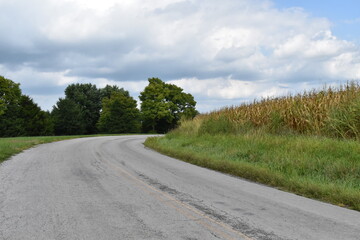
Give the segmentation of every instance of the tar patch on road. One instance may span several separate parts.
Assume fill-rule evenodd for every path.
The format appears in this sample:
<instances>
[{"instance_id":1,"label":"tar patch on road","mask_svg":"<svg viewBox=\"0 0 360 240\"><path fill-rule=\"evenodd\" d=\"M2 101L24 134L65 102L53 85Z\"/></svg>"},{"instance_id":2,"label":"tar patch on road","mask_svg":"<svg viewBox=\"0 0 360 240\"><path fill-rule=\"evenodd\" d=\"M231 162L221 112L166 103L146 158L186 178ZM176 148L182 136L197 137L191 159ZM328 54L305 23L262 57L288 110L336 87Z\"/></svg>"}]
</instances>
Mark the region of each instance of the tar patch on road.
<instances>
[{"instance_id":1,"label":"tar patch on road","mask_svg":"<svg viewBox=\"0 0 360 240\"><path fill-rule=\"evenodd\" d=\"M224 223L232 227L236 231L241 232L254 239L263 240L286 240L283 238L281 238L273 233L264 231L259 229L255 229L251 227L247 224L243 222L238 218L230 215L222 211L210 207L204 204L203 201L199 200L192 196L178 191L163 184L154 179L148 177L143 174L136 172L138 177L150 185L161 191L171 195L181 202L186 203L190 205L200 211L204 214L213 219ZM243 215L248 215L247 213Z\"/></svg>"}]
</instances>

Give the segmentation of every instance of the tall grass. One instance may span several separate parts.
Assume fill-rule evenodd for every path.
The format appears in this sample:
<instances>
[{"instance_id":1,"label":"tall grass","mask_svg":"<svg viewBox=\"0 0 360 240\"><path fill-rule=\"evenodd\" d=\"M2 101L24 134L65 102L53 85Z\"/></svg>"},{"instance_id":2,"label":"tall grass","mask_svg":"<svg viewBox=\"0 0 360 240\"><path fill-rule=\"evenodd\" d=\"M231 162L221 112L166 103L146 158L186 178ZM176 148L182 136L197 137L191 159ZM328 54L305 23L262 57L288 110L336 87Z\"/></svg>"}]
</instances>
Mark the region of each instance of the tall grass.
<instances>
[{"instance_id":1,"label":"tall grass","mask_svg":"<svg viewBox=\"0 0 360 240\"><path fill-rule=\"evenodd\" d=\"M329 88L318 91L315 90L296 95L289 95L284 97L265 99L259 101L255 101L251 104L244 104L237 107L229 107L203 115L198 116L195 120L196 124L199 128L195 130L201 134L207 133L211 134L218 133L231 133L236 134L259 128L271 133L277 133L290 132L311 135L317 135L342 138L348 138L360 140L360 85L356 82L351 82L336 88Z\"/></svg>"}]
</instances>

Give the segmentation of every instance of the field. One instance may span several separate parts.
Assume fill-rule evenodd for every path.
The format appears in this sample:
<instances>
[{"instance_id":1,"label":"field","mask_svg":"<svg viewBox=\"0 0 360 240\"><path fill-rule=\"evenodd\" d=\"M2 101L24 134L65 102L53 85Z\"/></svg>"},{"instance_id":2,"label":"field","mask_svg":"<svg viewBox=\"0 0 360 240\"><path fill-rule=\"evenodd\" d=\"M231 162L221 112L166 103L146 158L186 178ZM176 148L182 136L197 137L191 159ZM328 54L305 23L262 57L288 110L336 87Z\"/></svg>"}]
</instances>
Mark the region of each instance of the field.
<instances>
[{"instance_id":1,"label":"field","mask_svg":"<svg viewBox=\"0 0 360 240\"><path fill-rule=\"evenodd\" d=\"M360 210L360 90L358 83L350 83L337 89L332 88L309 92L297 95L273 99L266 99L247 105L227 108L207 114L201 115L190 121L184 121L179 128L161 138L148 138L146 145L166 154L182 159L188 162L265 184L287 191L354 209Z\"/></svg>"}]
</instances>

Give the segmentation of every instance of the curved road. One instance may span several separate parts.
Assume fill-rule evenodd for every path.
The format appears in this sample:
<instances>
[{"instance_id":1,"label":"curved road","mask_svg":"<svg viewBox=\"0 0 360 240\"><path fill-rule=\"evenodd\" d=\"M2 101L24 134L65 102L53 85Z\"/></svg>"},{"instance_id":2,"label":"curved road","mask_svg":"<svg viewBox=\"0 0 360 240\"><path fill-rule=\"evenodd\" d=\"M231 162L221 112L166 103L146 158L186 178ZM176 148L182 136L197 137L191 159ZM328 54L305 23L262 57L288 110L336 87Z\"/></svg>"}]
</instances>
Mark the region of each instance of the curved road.
<instances>
[{"instance_id":1,"label":"curved road","mask_svg":"<svg viewBox=\"0 0 360 240\"><path fill-rule=\"evenodd\" d=\"M65 239L103 240L120 239L181 239L185 240L200 239L327 239L360 239L360 213L298 196L185 163L159 154L146 148L142 144L147 136L113 136L77 139L41 145L23 152L0 165L0 239L38 240Z\"/></svg>"}]
</instances>

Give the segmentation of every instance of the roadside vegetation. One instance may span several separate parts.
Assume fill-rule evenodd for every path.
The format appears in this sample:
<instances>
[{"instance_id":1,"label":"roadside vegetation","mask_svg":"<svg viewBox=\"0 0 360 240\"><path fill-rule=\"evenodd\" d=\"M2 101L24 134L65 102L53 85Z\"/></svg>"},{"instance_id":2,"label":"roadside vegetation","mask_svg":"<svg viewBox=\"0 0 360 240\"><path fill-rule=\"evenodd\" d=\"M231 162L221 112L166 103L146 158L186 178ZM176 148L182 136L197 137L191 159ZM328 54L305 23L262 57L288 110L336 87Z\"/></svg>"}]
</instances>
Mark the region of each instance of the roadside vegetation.
<instances>
[{"instance_id":1,"label":"roadside vegetation","mask_svg":"<svg viewBox=\"0 0 360 240\"><path fill-rule=\"evenodd\" d=\"M91 83L83 84L69 84L65 90L65 97L58 100L54 105L52 111L44 111L28 96L23 94L18 83L4 77L0 76L0 137L71 135L82 135L103 133L108 134L133 133L164 133L176 127L180 118L193 118L197 113L195 108L196 104L192 95L183 92L183 89L175 85L166 83L157 78L148 78L149 83L139 97L141 101L140 109L138 109L136 100L125 89L108 85L103 88L99 88Z\"/></svg>"},{"instance_id":2,"label":"roadside vegetation","mask_svg":"<svg viewBox=\"0 0 360 240\"><path fill-rule=\"evenodd\" d=\"M146 145L168 155L202 166L269 185L298 194L360 211L360 87L358 83L352 82L338 88L329 88L318 91L305 92L301 94L257 101L251 104L246 104L236 107L225 108L221 110L197 116L193 120L183 121L180 127L161 138L150 138L146 141Z\"/></svg>"}]
</instances>

